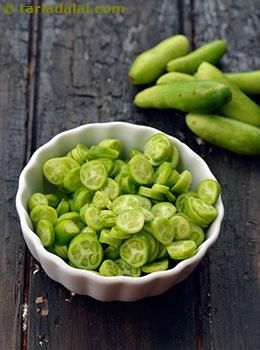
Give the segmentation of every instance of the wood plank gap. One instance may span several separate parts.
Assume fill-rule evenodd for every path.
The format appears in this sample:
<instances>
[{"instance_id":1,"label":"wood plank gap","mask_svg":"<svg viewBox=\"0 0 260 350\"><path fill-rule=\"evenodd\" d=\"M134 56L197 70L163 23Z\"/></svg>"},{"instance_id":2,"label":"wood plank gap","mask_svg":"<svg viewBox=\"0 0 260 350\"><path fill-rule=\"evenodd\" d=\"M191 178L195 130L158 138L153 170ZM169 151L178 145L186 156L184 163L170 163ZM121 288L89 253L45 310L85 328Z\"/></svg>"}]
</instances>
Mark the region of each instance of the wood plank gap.
<instances>
[{"instance_id":1,"label":"wood plank gap","mask_svg":"<svg viewBox=\"0 0 260 350\"><path fill-rule=\"evenodd\" d=\"M33 150L32 148L33 132L35 128L34 124L35 118L35 95L38 78L38 70L37 72L38 64L38 52L39 20L40 14L35 13L30 15L29 32L28 57L27 83L26 100L26 108L27 114L25 126L26 137L25 150L25 154L24 165L28 162ZM36 6L37 0L32 0L31 6Z\"/></svg>"},{"instance_id":2,"label":"wood plank gap","mask_svg":"<svg viewBox=\"0 0 260 350\"><path fill-rule=\"evenodd\" d=\"M39 59L40 36L39 36L41 24L40 14L30 14L29 27L29 32L27 72L26 93L26 109L25 132L25 141L24 164L25 166L35 148L35 134L37 129L36 114L35 112L37 103L36 102L36 98L38 90ZM27 340L28 318L29 310L28 312L29 302L30 279L31 271L30 267L31 265L31 255L26 247L24 262L25 262L24 269L23 294L22 304L23 310L23 318L21 334L21 350L27 350ZM33 6L37 5L37 0L32 0L31 5Z\"/></svg>"},{"instance_id":3,"label":"wood plank gap","mask_svg":"<svg viewBox=\"0 0 260 350\"><path fill-rule=\"evenodd\" d=\"M196 48L195 47L195 38L196 34L195 27L194 10L194 5L196 0L189 0L189 17L190 29L189 27L190 34L189 32L191 43L192 49Z\"/></svg>"},{"instance_id":4,"label":"wood plank gap","mask_svg":"<svg viewBox=\"0 0 260 350\"><path fill-rule=\"evenodd\" d=\"M202 319L201 294L200 287L201 289L200 277L200 273L197 273L196 280L196 286L198 302L195 306L195 314L196 334L196 350L203 350L204 348L203 334L202 323Z\"/></svg>"},{"instance_id":5,"label":"wood plank gap","mask_svg":"<svg viewBox=\"0 0 260 350\"><path fill-rule=\"evenodd\" d=\"M178 0L177 4L178 8L178 14L179 30L179 34L184 34L184 4L182 0Z\"/></svg>"},{"instance_id":6,"label":"wood plank gap","mask_svg":"<svg viewBox=\"0 0 260 350\"><path fill-rule=\"evenodd\" d=\"M28 318L29 310L28 312L29 302L29 296L30 276L30 255L28 250L26 247L25 253L24 264L25 262L24 270L23 299L23 304L22 302L23 310L23 318L21 334L21 350L26 350L27 348L27 336L28 322Z\"/></svg>"},{"instance_id":7,"label":"wood plank gap","mask_svg":"<svg viewBox=\"0 0 260 350\"><path fill-rule=\"evenodd\" d=\"M214 350L214 346L213 327L212 311L213 312L212 306L211 285L210 266L210 256L208 255L206 259L206 267L204 267L205 270L204 275L206 275L206 284L207 282L206 289L206 298L205 296L203 297L201 292L201 297L199 300L199 304L202 311L202 302L201 304L202 299L207 301L207 316L209 333L210 337L209 344L208 343L209 347L210 350ZM201 332L203 328L202 322L202 318L201 320ZM202 285L202 283L200 280L200 285ZM200 348L196 349L200 350Z\"/></svg>"},{"instance_id":8,"label":"wood plank gap","mask_svg":"<svg viewBox=\"0 0 260 350\"><path fill-rule=\"evenodd\" d=\"M32 138L31 143L32 147L31 151L34 152L37 147L37 139L38 133L37 135L38 127L38 106L40 78L40 65L41 67L40 61L41 53L42 31L42 15L40 11L37 15L37 21L36 26L37 24L36 45L35 66L35 75L34 84L33 88L34 94L32 102ZM37 5L37 0L32 0L35 1Z\"/></svg>"},{"instance_id":9,"label":"wood plank gap","mask_svg":"<svg viewBox=\"0 0 260 350\"><path fill-rule=\"evenodd\" d=\"M197 301L195 308L196 337L196 350L203 350L204 348L203 326L202 313L202 300L207 302L208 310L208 318L210 322L212 322L211 317L211 285L210 280L209 261L209 257L206 257L207 263L201 268L205 269L205 274L207 277L205 282L201 280L201 270L198 271L196 278ZM196 0L188 0L187 7L188 14L187 15L187 20L188 24L187 31L187 35L189 36L191 44L191 48L192 50L196 48L196 33L194 13L195 3ZM206 291L207 299L203 298L201 291L202 284L203 284L206 282L207 293ZM210 329L210 334L212 331L212 323L209 325ZM211 343L209 348L213 349L213 345Z\"/></svg>"}]
</instances>

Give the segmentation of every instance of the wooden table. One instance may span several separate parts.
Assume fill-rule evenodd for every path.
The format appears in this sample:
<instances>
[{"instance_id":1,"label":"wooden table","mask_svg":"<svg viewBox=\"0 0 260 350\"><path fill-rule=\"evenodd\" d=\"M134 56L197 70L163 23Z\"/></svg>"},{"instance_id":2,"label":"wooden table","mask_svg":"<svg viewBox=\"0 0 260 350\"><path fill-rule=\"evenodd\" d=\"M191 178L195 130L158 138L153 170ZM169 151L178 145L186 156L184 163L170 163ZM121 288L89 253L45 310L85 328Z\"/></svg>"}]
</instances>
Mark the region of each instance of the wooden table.
<instances>
[{"instance_id":1,"label":"wooden table","mask_svg":"<svg viewBox=\"0 0 260 350\"><path fill-rule=\"evenodd\" d=\"M12 15L4 15L0 10L0 136L0 192L1 204L0 223L2 229L0 239L1 278L0 289L1 304L0 349L100 350L169 349L256 350L260 348L260 220L260 167L259 158L238 156L204 143L200 144L187 129L182 115L173 111L138 110L131 102L138 89L130 85L127 76L130 63L138 53L173 33L184 33L190 38L193 48L216 38L226 38L230 49L222 61L222 68L227 71L260 69L260 0L221 0L215 1L183 0L142 0L117 1L128 7L128 12L120 15L32 15L18 13L17 6L22 1L12 0L16 10ZM189 278L163 295L133 303L101 303L89 297L73 295L63 287L48 278L28 251L23 240L14 204L19 173L35 149L63 130L91 122L106 122L119 120L156 127L182 140L203 157L222 184L226 214L220 237L203 262Z\"/></svg>"}]
</instances>

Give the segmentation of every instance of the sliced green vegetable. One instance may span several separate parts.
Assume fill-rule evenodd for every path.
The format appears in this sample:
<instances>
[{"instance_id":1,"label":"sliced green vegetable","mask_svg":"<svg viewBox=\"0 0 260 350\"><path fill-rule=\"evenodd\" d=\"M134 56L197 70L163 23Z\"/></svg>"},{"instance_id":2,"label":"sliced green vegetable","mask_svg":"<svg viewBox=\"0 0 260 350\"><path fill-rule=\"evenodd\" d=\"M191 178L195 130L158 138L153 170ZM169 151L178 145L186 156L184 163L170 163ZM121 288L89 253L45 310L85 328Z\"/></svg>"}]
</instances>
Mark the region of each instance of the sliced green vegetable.
<instances>
[{"instance_id":1,"label":"sliced green vegetable","mask_svg":"<svg viewBox=\"0 0 260 350\"><path fill-rule=\"evenodd\" d=\"M161 261L157 261L149 264L145 264L145 265L141 267L142 272L147 273L151 273L160 271L164 271L168 269L169 265L169 261L167 260L163 260Z\"/></svg>"},{"instance_id":2,"label":"sliced green vegetable","mask_svg":"<svg viewBox=\"0 0 260 350\"><path fill-rule=\"evenodd\" d=\"M126 233L131 234L139 232L143 228L144 222L144 215L142 211L136 209L132 209L132 210L125 211L121 213L117 216L116 223L117 227Z\"/></svg>"},{"instance_id":3,"label":"sliced green vegetable","mask_svg":"<svg viewBox=\"0 0 260 350\"><path fill-rule=\"evenodd\" d=\"M92 270L96 270L102 262L103 256L103 249L101 245L97 239L93 235L89 234L81 233L73 239L70 243L68 250L68 257L70 261L75 267L83 269Z\"/></svg>"},{"instance_id":4,"label":"sliced green vegetable","mask_svg":"<svg viewBox=\"0 0 260 350\"><path fill-rule=\"evenodd\" d=\"M134 235L130 238L124 241L120 247L120 257L128 264L133 267L137 268L142 266L148 261L149 255L149 242L146 237L142 234L139 233Z\"/></svg>"},{"instance_id":5,"label":"sliced green vegetable","mask_svg":"<svg viewBox=\"0 0 260 350\"><path fill-rule=\"evenodd\" d=\"M28 202L28 206L29 210L31 210L35 207L39 205L49 205L48 199L44 194L40 193L33 193L30 198Z\"/></svg>"},{"instance_id":6,"label":"sliced green vegetable","mask_svg":"<svg viewBox=\"0 0 260 350\"><path fill-rule=\"evenodd\" d=\"M97 160L91 160L86 163L81 167L80 172L80 179L84 186L91 190L97 190L101 188L105 183L107 179L107 171L103 163Z\"/></svg>"},{"instance_id":7,"label":"sliced green vegetable","mask_svg":"<svg viewBox=\"0 0 260 350\"><path fill-rule=\"evenodd\" d=\"M194 241L190 240L184 240L180 241L172 242L169 246L168 244L167 250L170 257L175 260L181 260L189 258L193 256L196 252L196 245Z\"/></svg>"},{"instance_id":8,"label":"sliced green vegetable","mask_svg":"<svg viewBox=\"0 0 260 350\"><path fill-rule=\"evenodd\" d=\"M107 259L103 261L99 269L99 271L100 275L105 276L117 276L121 275L121 271L119 267L114 261L110 259Z\"/></svg>"},{"instance_id":9,"label":"sliced green vegetable","mask_svg":"<svg viewBox=\"0 0 260 350\"><path fill-rule=\"evenodd\" d=\"M47 220L43 219L42 219L37 222L36 231L36 232L40 239L44 247L49 247L53 245L55 240L55 234L53 226L51 222Z\"/></svg>"},{"instance_id":10,"label":"sliced green vegetable","mask_svg":"<svg viewBox=\"0 0 260 350\"><path fill-rule=\"evenodd\" d=\"M30 217L33 223L36 223L41 220L47 220L53 224L55 224L55 223L57 219L57 214L55 209L47 205L37 205L32 209L30 213Z\"/></svg>"},{"instance_id":11,"label":"sliced green vegetable","mask_svg":"<svg viewBox=\"0 0 260 350\"><path fill-rule=\"evenodd\" d=\"M59 245L66 245L75 237L80 233L80 230L78 226L74 221L70 220L63 220L55 226L56 243Z\"/></svg>"}]
</instances>

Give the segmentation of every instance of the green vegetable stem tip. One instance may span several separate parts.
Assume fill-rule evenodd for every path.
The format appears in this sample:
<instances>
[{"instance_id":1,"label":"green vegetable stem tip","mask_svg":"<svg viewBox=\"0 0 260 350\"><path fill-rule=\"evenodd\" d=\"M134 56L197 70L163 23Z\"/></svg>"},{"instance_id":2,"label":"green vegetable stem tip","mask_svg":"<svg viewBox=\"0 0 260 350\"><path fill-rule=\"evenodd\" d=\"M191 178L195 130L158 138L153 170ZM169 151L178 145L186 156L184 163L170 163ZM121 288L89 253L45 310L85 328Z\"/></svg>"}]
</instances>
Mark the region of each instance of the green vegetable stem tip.
<instances>
[{"instance_id":1,"label":"green vegetable stem tip","mask_svg":"<svg viewBox=\"0 0 260 350\"><path fill-rule=\"evenodd\" d=\"M215 40L200 47L189 54L183 57L178 58L174 59L167 64L167 70L171 72L172 71L181 72L190 74L194 73L202 62L205 61L213 64L217 64L227 50L227 45L226 41L222 40Z\"/></svg>"},{"instance_id":2,"label":"green vegetable stem tip","mask_svg":"<svg viewBox=\"0 0 260 350\"><path fill-rule=\"evenodd\" d=\"M260 129L254 126L235 120L215 115L191 114L186 115L186 124L196 135L209 142L215 145L236 153L246 155L260 155Z\"/></svg>"},{"instance_id":3,"label":"green vegetable stem tip","mask_svg":"<svg viewBox=\"0 0 260 350\"><path fill-rule=\"evenodd\" d=\"M136 85L144 84L148 84L153 82L162 74L166 71L166 66L169 61L173 59L184 55L189 52L189 42L187 38L183 35L175 35L164 40L154 47L140 54L134 61L129 71L129 77L132 83Z\"/></svg>"}]
</instances>

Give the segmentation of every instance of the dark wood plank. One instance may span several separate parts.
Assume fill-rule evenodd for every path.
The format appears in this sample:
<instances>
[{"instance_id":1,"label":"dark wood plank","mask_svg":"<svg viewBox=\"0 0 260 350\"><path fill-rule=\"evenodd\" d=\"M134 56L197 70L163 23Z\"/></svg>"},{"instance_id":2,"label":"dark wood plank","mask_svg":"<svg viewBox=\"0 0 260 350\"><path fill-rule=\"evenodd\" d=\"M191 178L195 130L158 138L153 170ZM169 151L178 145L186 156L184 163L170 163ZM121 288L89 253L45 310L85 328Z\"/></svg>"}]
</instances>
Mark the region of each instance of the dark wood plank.
<instances>
[{"instance_id":1,"label":"dark wood plank","mask_svg":"<svg viewBox=\"0 0 260 350\"><path fill-rule=\"evenodd\" d=\"M179 14L177 1L163 1L159 6L156 0L141 2L136 0L127 2L129 9L128 14L113 16L80 16L76 18L72 16L43 16L40 38L39 90L35 115L36 129L35 146L39 146L58 132L87 122L121 120L150 125L184 138L184 124L182 118L173 112L164 113L152 111L142 112L136 109L132 103L133 97L138 89L131 86L127 78L128 68L136 54L151 46L163 38L179 31ZM128 304L124 303L101 303L87 297L76 296L71 299L68 291L48 278L43 271L31 275L28 349L65 349L162 349L195 349L196 318L197 308L197 282L195 274L186 281L162 296Z\"/></svg>"},{"instance_id":2,"label":"dark wood plank","mask_svg":"<svg viewBox=\"0 0 260 350\"><path fill-rule=\"evenodd\" d=\"M80 349L125 349L129 350L136 349L195 349L196 328L194 322L197 306L196 291L197 287L195 275L191 277L162 296L150 298L133 303L124 303L120 302L102 303L88 297L80 296L71 296L70 292L51 280L42 271L35 274L32 282L30 312L29 333L28 345L30 349L39 349L43 348L50 349L70 349L76 347Z\"/></svg>"},{"instance_id":3,"label":"dark wood plank","mask_svg":"<svg viewBox=\"0 0 260 350\"><path fill-rule=\"evenodd\" d=\"M26 107L27 67L27 58L29 31L29 18L18 14L6 15L0 10L0 30L1 34L0 49L0 165L0 196L1 200L0 221L1 228L0 243L0 313L1 317L0 336L0 349L20 349L22 341L22 326L26 327L26 308L23 304L24 268L25 256L25 249L14 204L17 186L18 176L25 162L27 138L26 131L27 118ZM12 4L17 5L18 1L13 1ZM24 323L21 317L24 313Z\"/></svg>"},{"instance_id":4,"label":"dark wood plank","mask_svg":"<svg viewBox=\"0 0 260 350\"><path fill-rule=\"evenodd\" d=\"M37 146L48 140L53 135L62 130L88 122L116 120L132 121L149 124L168 129L169 122L173 131L175 121L172 117L172 112L167 112L162 121L161 112L149 111L145 114L133 107L132 100L138 89L131 86L127 78L128 69L133 59L137 54L153 45L166 37L179 32L178 21L179 14L177 1L170 2L165 1L159 6L154 2L140 4L136 2L126 1L129 10L125 15L91 16L79 16L77 22L73 16L44 16L43 21L40 70L40 98L37 107ZM181 118L176 123L182 123Z\"/></svg>"},{"instance_id":5,"label":"dark wood plank","mask_svg":"<svg viewBox=\"0 0 260 350\"><path fill-rule=\"evenodd\" d=\"M200 270L202 325L205 349L223 349L227 350L240 349L258 349L260 342L260 332L259 327L260 319L259 262L260 242L259 238L260 184L260 172L259 159L252 157L240 157L205 144L198 145L194 136L190 135L189 141L193 148L203 156L223 186L223 196L226 210L224 224L222 228L220 237ZM225 38L229 45L229 52L224 58L221 65L224 71L232 71L258 69L260 65L260 25L259 21L260 5L258 1L248 1L246 7L244 1L193 1L194 42L196 46L217 38Z\"/></svg>"}]
</instances>

